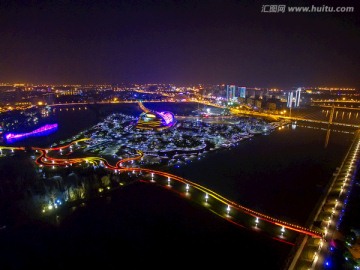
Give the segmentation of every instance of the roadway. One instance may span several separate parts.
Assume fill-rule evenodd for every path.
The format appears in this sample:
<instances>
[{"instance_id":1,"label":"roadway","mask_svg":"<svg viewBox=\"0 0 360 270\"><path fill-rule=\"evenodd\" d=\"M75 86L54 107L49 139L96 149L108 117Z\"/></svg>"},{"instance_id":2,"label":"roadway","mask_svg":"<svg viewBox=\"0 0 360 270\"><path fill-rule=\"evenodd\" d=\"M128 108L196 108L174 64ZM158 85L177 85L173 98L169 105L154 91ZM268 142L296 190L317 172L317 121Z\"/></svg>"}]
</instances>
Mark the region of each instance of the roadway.
<instances>
[{"instance_id":1,"label":"roadway","mask_svg":"<svg viewBox=\"0 0 360 270\"><path fill-rule=\"evenodd\" d=\"M244 110L236 109L231 109L231 112L236 115L249 115L259 117L271 118L276 121L283 120L295 121L299 121L313 123L326 125L330 124L328 120L323 120L311 119L303 117L290 116L282 115L260 112ZM356 124L337 122L332 121L334 122L330 123L335 126L339 126L356 128L360 128L360 125Z\"/></svg>"},{"instance_id":2,"label":"roadway","mask_svg":"<svg viewBox=\"0 0 360 270\"><path fill-rule=\"evenodd\" d=\"M323 269L327 262L327 258L330 254L331 242L333 240L342 217L343 210L346 206L346 201L354 181L358 169L356 165L360 152L360 130L358 130L355 135L352 144L347 153L340 167L334 172L332 181L329 184L327 192L322 199L321 203L318 205L317 210L312 218L313 222L310 228L314 227L314 224L320 224L324 231L324 238L319 241L315 240L312 237L304 236L301 242L297 243L293 250L295 251L293 254L292 260L289 260L289 265L288 270L304 269L315 270L319 270Z\"/></svg>"}]
</instances>

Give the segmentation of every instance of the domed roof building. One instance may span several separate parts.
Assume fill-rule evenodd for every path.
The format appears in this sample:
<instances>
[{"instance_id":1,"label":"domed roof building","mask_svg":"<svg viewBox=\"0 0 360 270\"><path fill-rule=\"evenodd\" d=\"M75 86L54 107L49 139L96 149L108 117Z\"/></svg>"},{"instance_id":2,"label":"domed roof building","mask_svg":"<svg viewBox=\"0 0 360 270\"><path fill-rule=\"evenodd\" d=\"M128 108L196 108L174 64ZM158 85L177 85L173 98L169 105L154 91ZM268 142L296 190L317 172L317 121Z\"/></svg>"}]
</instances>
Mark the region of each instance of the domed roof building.
<instances>
[{"instance_id":1,"label":"domed roof building","mask_svg":"<svg viewBox=\"0 0 360 270\"><path fill-rule=\"evenodd\" d=\"M139 106L143 111L140 115L137 122L136 127L136 128L140 129L149 130L158 130L156 131L167 129L175 125L176 124L176 120L174 114L170 112L166 111L160 112L152 111L147 108L140 102L139 101Z\"/></svg>"}]
</instances>

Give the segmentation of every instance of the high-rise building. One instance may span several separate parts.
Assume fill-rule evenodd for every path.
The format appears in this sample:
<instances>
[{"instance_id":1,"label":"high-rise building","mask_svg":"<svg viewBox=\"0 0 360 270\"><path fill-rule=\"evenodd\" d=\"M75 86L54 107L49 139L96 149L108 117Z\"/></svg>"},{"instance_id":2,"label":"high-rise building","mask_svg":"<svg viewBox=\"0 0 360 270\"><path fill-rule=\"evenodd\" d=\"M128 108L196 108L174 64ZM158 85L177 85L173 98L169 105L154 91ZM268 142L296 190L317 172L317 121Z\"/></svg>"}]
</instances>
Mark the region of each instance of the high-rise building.
<instances>
[{"instance_id":1,"label":"high-rise building","mask_svg":"<svg viewBox=\"0 0 360 270\"><path fill-rule=\"evenodd\" d=\"M293 97L293 93L291 90L289 93L288 91L287 103L287 107L290 108L292 107Z\"/></svg>"},{"instance_id":2,"label":"high-rise building","mask_svg":"<svg viewBox=\"0 0 360 270\"><path fill-rule=\"evenodd\" d=\"M293 106L298 107L299 107L300 103L300 100L301 88L299 88L296 90L295 97L295 105Z\"/></svg>"},{"instance_id":3,"label":"high-rise building","mask_svg":"<svg viewBox=\"0 0 360 270\"><path fill-rule=\"evenodd\" d=\"M288 92L287 105L288 108L295 107L299 107L300 103L301 88L300 87L296 90L295 91L295 101L294 98L294 91L292 91Z\"/></svg>"},{"instance_id":4,"label":"high-rise building","mask_svg":"<svg viewBox=\"0 0 360 270\"><path fill-rule=\"evenodd\" d=\"M236 86L234 85L227 85L226 90L226 97L227 101L232 101L236 99Z\"/></svg>"},{"instance_id":5,"label":"high-rise building","mask_svg":"<svg viewBox=\"0 0 360 270\"><path fill-rule=\"evenodd\" d=\"M245 98L246 96L246 87L240 87L238 88L239 90L239 97L241 98Z\"/></svg>"}]
</instances>

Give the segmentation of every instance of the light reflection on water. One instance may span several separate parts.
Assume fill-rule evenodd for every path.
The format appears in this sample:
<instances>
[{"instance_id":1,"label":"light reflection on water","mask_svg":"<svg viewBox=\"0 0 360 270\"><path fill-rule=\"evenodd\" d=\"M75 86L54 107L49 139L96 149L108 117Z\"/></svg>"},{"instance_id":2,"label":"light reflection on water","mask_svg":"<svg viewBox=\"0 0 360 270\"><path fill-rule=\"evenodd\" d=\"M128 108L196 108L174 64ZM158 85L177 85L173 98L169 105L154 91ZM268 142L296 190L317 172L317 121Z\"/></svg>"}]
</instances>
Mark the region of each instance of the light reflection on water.
<instances>
[{"instance_id":1,"label":"light reflection on water","mask_svg":"<svg viewBox=\"0 0 360 270\"><path fill-rule=\"evenodd\" d=\"M340 132L336 129L331 131L327 129L298 123L295 127L290 125L285 128L277 130L266 136L256 136L251 139L241 141L237 146L230 149L210 152L201 158L176 167L164 168L171 172L212 189L224 196L246 206L267 214L297 223L304 224L335 170L340 164L351 142L353 135L351 130L347 133ZM48 135L45 140L41 138L29 138L19 143L19 145L48 146L54 142L70 138L79 132L95 124L111 112L120 112L138 115L141 111L136 104L119 104L115 106L103 107L99 110L89 108L85 110L61 110L56 111L59 127L56 133ZM162 104L150 103L145 105L152 109L173 111L175 115L190 112L197 109L197 104Z\"/></svg>"}]
</instances>

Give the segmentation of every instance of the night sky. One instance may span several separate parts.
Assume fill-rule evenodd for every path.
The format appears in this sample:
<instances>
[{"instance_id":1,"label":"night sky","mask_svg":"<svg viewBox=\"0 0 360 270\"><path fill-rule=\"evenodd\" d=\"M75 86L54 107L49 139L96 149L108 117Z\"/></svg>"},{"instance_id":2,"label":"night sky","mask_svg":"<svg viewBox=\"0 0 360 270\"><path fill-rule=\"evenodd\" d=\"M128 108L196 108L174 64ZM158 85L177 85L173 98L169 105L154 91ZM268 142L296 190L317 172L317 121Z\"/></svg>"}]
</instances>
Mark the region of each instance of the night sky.
<instances>
[{"instance_id":1,"label":"night sky","mask_svg":"<svg viewBox=\"0 0 360 270\"><path fill-rule=\"evenodd\" d=\"M359 1L286 1L184 0L104 1L32 1L0 0L0 82L47 83L57 84L118 83L173 83L177 85L203 84L234 84L251 87L286 87L309 86L360 87L360 8L355 4ZM261 13L264 4L283 4L295 6L353 6L356 11L344 13Z\"/></svg>"}]
</instances>

